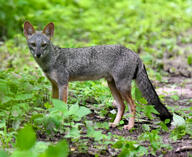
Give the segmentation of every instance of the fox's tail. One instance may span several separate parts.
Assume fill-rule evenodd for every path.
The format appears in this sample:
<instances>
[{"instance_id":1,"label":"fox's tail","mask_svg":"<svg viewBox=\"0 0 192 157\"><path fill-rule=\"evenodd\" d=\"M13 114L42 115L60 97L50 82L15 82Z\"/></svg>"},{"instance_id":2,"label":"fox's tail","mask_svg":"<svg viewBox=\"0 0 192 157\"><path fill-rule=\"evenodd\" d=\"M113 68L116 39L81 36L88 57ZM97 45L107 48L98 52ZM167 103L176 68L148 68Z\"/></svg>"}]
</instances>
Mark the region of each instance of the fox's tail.
<instances>
[{"instance_id":1,"label":"fox's tail","mask_svg":"<svg viewBox=\"0 0 192 157\"><path fill-rule=\"evenodd\" d=\"M140 59L139 60L138 59L139 63L138 65L137 70L135 77L136 83L138 87L142 93L143 97L147 100L148 104L153 105L154 105L154 107L159 113L159 115L158 115L162 121L165 121L166 119L170 119L170 121L168 125L170 125L171 122L173 117L171 113L168 110L161 102L151 82L148 77L144 64L142 63Z\"/></svg>"}]
</instances>

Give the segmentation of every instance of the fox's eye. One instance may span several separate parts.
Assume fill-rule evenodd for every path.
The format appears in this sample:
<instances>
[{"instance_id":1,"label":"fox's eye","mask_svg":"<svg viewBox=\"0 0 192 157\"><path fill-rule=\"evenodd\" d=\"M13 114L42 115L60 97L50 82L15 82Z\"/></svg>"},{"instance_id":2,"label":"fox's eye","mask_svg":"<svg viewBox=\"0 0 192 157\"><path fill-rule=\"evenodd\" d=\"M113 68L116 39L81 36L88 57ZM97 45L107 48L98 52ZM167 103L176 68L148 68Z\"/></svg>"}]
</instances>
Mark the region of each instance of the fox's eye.
<instances>
[{"instance_id":1,"label":"fox's eye","mask_svg":"<svg viewBox=\"0 0 192 157\"><path fill-rule=\"evenodd\" d=\"M42 43L42 47L46 47L48 45L46 43Z\"/></svg>"},{"instance_id":2,"label":"fox's eye","mask_svg":"<svg viewBox=\"0 0 192 157\"><path fill-rule=\"evenodd\" d=\"M36 47L36 43L32 43L30 44L34 47Z\"/></svg>"}]
</instances>

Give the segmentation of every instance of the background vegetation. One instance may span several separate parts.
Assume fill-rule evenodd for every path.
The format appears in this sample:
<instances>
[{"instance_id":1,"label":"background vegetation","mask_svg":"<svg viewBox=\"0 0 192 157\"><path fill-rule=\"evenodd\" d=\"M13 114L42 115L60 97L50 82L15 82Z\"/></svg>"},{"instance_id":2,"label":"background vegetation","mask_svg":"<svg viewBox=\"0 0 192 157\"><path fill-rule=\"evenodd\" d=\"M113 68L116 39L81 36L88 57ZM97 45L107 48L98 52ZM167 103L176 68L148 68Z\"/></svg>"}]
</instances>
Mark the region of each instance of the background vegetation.
<instances>
[{"instance_id":1,"label":"background vegetation","mask_svg":"<svg viewBox=\"0 0 192 157\"><path fill-rule=\"evenodd\" d=\"M56 100L50 99L50 84L44 76L29 53L23 33L23 25L24 21L29 20L36 28L41 30L48 22L54 22L55 26L55 34L53 39L53 43L62 47L80 47L107 44L122 44L140 54L147 67L151 79L163 82L166 75L168 74L163 71L163 57L165 52L173 52L179 43L192 43L192 38L187 32L191 29L192 21L192 1L188 0L172 0L168 1L162 0L123 0L119 1L115 0L37 0L1 0L0 3L0 147L1 149L0 156L40 156L38 157L64 156L91 152L97 156L104 155L136 156L165 154L173 149L172 145L163 142L161 134L166 133L170 140L176 141L187 136L190 140L192 137L191 131L192 127L191 112L192 108L188 106L181 110L173 106L169 107L172 112L177 112L180 116L174 116L177 122L177 128L170 130L157 120L156 128L149 124L142 124L140 129L136 128L132 132L139 132L139 136L134 137L122 131L122 125L118 128L121 133L119 134L110 129L107 122L112 121L115 116L115 108L111 104L113 100L104 80L83 82L75 82L70 84L70 93L68 105ZM149 106L141 106L145 102L138 91L133 84L133 92L137 105L137 113L138 121L144 119L153 119L153 114L154 110ZM175 95L171 97L175 102L179 100L179 96ZM191 65L192 61L192 57L188 55L188 64ZM125 115L124 119L121 124L125 123L129 115ZM160 95L161 99L166 102L165 95ZM190 98L186 104L191 104L192 100ZM114 154L108 150L113 150ZM176 50L180 53L181 49Z\"/></svg>"}]
</instances>

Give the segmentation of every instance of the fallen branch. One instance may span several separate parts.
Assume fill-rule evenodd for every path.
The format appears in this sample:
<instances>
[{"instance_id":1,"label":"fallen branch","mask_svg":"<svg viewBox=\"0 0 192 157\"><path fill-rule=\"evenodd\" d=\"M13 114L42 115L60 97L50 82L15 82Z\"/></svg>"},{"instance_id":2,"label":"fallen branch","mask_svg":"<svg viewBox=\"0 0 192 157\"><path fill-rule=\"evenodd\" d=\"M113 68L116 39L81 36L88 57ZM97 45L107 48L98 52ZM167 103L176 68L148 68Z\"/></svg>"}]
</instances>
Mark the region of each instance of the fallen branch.
<instances>
[{"instance_id":1,"label":"fallen branch","mask_svg":"<svg viewBox=\"0 0 192 157\"><path fill-rule=\"evenodd\" d=\"M175 152L177 153L180 152L184 151L188 151L192 150L192 146L182 146L184 147L177 148Z\"/></svg>"}]
</instances>

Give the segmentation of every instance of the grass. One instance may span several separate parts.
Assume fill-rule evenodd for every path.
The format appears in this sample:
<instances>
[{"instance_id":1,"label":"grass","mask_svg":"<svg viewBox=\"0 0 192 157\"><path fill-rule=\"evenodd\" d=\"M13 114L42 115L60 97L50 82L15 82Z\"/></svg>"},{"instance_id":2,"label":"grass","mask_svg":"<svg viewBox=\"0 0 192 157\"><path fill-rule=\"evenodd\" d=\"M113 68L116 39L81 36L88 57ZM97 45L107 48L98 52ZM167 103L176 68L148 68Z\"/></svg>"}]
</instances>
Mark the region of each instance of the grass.
<instances>
[{"instance_id":1,"label":"grass","mask_svg":"<svg viewBox=\"0 0 192 157\"><path fill-rule=\"evenodd\" d=\"M135 128L129 133L122 134L122 125L130 115L126 115L117 130L121 133L116 133L108 127L108 122L114 120L116 112L110 92L104 80L70 83L69 100L68 104L55 100L51 99L50 85L49 81L45 78L30 54L24 37L22 33L22 25L25 20L31 21L36 27L42 29L45 24L51 21L55 22L55 35L53 39L53 43L65 47L79 47L106 44L122 44L140 54L147 67L148 73L153 80L163 81L162 62L162 58L165 51L172 52L177 44L178 39L184 43L191 43L192 37L182 35L190 29L191 23L191 15L192 6L190 1L177 0L169 1L160 0L140 1L142 0L102 1L85 0L75 1L59 1L31 0L27 1L18 0L14 1L3 1L0 9L1 37L2 42L0 46L0 120L0 145L2 150L0 156L41 156L45 157L54 156L66 156L71 153L88 153L91 146L95 149L95 156L108 153L110 147L120 156L135 156L167 154L172 148L171 144L164 144L162 137L163 133L170 135L169 140L176 141L186 136L192 137L190 130L192 125L191 119L192 115L181 110L178 117L176 117L178 126L172 130L168 129L164 124L155 121L156 128L147 123L142 125L141 128ZM149 106L148 107L141 105L146 103L133 83L133 94L137 104L137 113L138 121L145 121L146 117L153 120L154 109ZM179 96L175 95L171 97L175 102L179 100ZM135 138L135 133L140 129L139 136ZM191 64L191 59L189 55L187 64ZM169 107L173 112L179 108ZM185 122L184 127L181 117L185 117ZM187 112L191 112L191 108L185 108Z\"/></svg>"}]
</instances>

